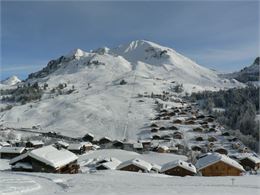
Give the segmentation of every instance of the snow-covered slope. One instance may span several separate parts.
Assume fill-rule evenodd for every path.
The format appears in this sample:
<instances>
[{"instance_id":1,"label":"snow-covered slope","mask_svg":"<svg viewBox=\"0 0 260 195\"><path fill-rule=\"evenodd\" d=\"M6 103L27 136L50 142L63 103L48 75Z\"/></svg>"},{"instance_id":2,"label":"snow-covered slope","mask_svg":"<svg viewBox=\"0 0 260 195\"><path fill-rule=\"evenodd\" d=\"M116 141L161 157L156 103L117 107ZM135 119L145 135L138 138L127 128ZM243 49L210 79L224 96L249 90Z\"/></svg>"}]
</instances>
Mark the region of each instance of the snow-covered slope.
<instances>
[{"instance_id":1,"label":"snow-covered slope","mask_svg":"<svg viewBox=\"0 0 260 195\"><path fill-rule=\"evenodd\" d=\"M2 81L1 80L1 84L10 86L15 85L20 82L22 81L16 76L14 75L12 76L11 76L6 79Z\"/></svg>"},{"instance_id":2,"label":"snow-covered slope","mask_svg":"<svg viewBox=\"0 0 260 195\"><path fill-rule=\"evenodd\" d=\"M4 126L23 127L41 126L43 131L55 131L75 137L84 135L89 131L98 137L105 136L109 136L115 138L135 138L142 128L150 124L150 119L155 116L154 105L154 99L150 98L145 98L141 101L137 98L138 94L162 94L163 91L170 91L178 83L182 83L186 92L202 90L217 90L221 88L228 88L232 87L243 86L241 83L219 78L215 72L199 65L171 49L148 41L139 40L113 49L105 48L100 48L91 52L87 52L77 49L55 60L51 60L46 67L35 73L30 74L25 83L33 83L38 82L40 86L49 84L40 101L29 103L14 107L10 110L1 113L1 122ZM57 85L66 83L65 89L58 89Z\"/></svg>"}]
</instances>

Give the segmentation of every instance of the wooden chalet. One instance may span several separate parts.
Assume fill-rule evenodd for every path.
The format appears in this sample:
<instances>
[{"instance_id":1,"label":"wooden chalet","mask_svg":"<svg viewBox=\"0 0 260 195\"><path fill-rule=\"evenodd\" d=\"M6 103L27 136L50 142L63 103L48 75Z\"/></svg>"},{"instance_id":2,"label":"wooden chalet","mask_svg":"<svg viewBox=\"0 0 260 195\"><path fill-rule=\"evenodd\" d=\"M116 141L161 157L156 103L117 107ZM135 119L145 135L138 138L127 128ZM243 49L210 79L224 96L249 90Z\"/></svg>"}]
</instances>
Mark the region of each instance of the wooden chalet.
<instances>
[{"instance_id":1,"label":"wooden chalet","mask_svg":"<svg viewBox=\"0 0 260 195\"><path fill-rule=\"evenodd\" d=\"M121 164L121 160L120 162L119 160L114 158L109 158L111 159L102 162L98 162L96 165L96 170L114 170L119 166L117 165Z\"/></svg>"},{"instance_id":2,"label":"wooden chalet","mask_svg":"<svg viewBox=\"0 0 260 195\"><path fill-rule=\"evenodd\" d=\"M160 153L169 153L170 151L169 147L165 146L158 146L157 148L157 152Z\"/></svg>"},{"instance_id":3,"label":"wooden chalet","mask_svg":"<svg viewBox=\"0 0 260 195\"><path fill-rule=\"evenodd\" d=\"M152 137L153 140L158 140L162 139L160 135L158 134L153 134Z\"/></svg>"},{"instance_id":4,"label":"wooden chalet","mask_svg":"<svg viewBox=\"0 0 260 195\"><path fill-rule=\"evenodd\" d=\"M0 149L0 158L5 159L11 159L16 157L26 152L26 151L25 147L3 147L1 148Z\"/></svg>"},{"instance_id":5,"label":"wooden chalet","mask_svg":"<svg viewBox=\"0 0 260 195\"><path fill-rule=\"evenodd\" d=\"M112 139L108 137L103 137L99 139L99 144L101 145L105 145L111 143L112 143Z\"/></svg>"},{"instance_id":6,"label":"wooden chalet","mask_svg":"<svg viewBox=\"0 0 260 195\"><path fill-rule=\"evenodd\" d=\"M254 155L250 155L240 158L239 163L243 166L245 170L249 171L250 170L259 170L260 168L260 158Z\"/></svg>"},{"instance_id":7,"label":"wooden chalet","mask_svg":"<svg viewBox=\"0 0 260 195\"><path fill-rule=\"evenodd\" d=\"M84 141L92 142L94 139L94 135L90 133L88 133L81 139Z\"/></svg>"},{"instance_id":8,"label":"wooden chalet","mask_svg":"<svg viewBox=\"0 0 260 195\"><path fill-rule=\"evenodd\" d=\"M217 153L211 153L213 154L208 154L205 156L200 158L195 165L197 169L198 172L203 176L239 176L245 171L244 169L239 163L232 159L224 155Z\"/></svg>"},{"instance_id":9,"label":"wooden chalet","mask_svg":"<svg viewBox=\"0 0 260 195\"><path fill-rule=\"evenodd\" d=\"M151 128L155 128L159 126L158 125L154 123L153 122L150 126Z\"/></svg>"},{"instance_id":10,"label":"wooden chalet","mask_svg":"<svg viewBox=\"0 0 260 195\"><path fill-rule=\"evenodd\" d=\"M202 136L199 136L194 139L197 141L204 141L204 140Z\"/></svg>"},{"instance_id":11,"label":"wooden chalet","mask_svg":"<svg viewBox=\"0 0 260 195\"><path fill-rule=\"evenodd\" d=\"M192 131L197 132L201 132L199 133L203 132L203 128L199 127L197 127L192 129L194 130Z\"/></svg>"},{"instance_id":12,"label":"wooden chalet","mask_svg":"<svg viewBox=\"0 0 260 195\"><path fill-rule=\"evenodd\" d=\"M10 161L10 165L12 166L12 170L17 171L42 172L53 173L78 173L79 167L77 163L77 161L78 157L74 154L65 149L59 150L54 147L50 145L51 146L45 146L31 151L21 155L14 158Z\"/></svg>"},{"instance_id":13,"label":"wooden chalet","mask_svg":"<svg viewBox=\"0 0 260 195\"><path fill-rule=\"evenodd\" d=\"M173 138L176 139L183 139L184 138L183 133L182 133L178 131L177 131L173 133Z\"/></svg>"},{"instance_id":14,"label":"wooden chalet","mask_svg":"<svg viewBox=\"0 0 260 195\"><path fill-rule=\"evenodd\" d=\"M152 165L149 163L143 160L137 158L135 159L134 159L123 162L119 165L118 164L117 170L125 171L138 172L150 172L151 168L152 170Z\"/></svg>"},{"instance_id":15,"label":"wooden chalet","mask_svg":"<svg viewBox=\"0 0 260 195\"><path fill-rule=\"evenodd\" d=\"M196 170L195 166L190 163L188 163L184 161L180 160L175 160L177 161L174 161L164 164L161 168L160 172L164 174L175 176L192 176L196 174Z\"/></svg>"},{"instance_id":16,"label":"wooden chalet","mask_svg":"<svg viewBox=\"0 0 260 195\"><path fill-rule=\"evenodd\" d=\"M72 143L71 145L70 143L67 149L71 152L73 152L75 154L82 154L86 152L86 149L84 144L82 143Z\"/></svg>"},{"instance_id":17,"label":"wooden chalet","mask_svg":"<svg viewBox=\"0 0 260 195\"><path fill-rule=\"evenodd\" d=\"M58 149L65 148L63 149L67 149L69 145L69 143L62 141L57 141L55 144Z\"/></svg>"},{"instance_id":18,"label":"wooden chalet","mask_svg":"<svg viewBox=\"0 0 260 195\"><path fill-rule=\"evenodd\" d=\"M151 133L155 133L159 131L157 128L152 128L151 131Z\"/></svg>"},{"instance_id":19,"label":"wooden chalet","mask_svg":"<svg viewBox=\"0 0 260 195\"><path fill-rule=\"evenodd\" d=\"M26 142L26 144L25 144L27 148L38 148L43 147L44 143L42 141L38 140L33 140Z\"/></svg>"},{"instance_id":20,"label":"wooden chalet","mask_svg":"<svg viewBox=\"0 0 260 195\"><path fill-rule=\"evenodd\" d=\"M201 151L202 149L200 146L196 145L192 146L191 145L191 150L194 151Z\"/></svg>"},{"instance_id":21,"label":"wooden chalet","mask_svg":"<svg viewBox=\"0 0 260 195\"><path fill-rule=\"evenodd\" d=\"M222 136L230 136L230 133L228 132L224 132L223 131Z\"/></svg>"},{"instance_id":22,"label":"wooden chalet","mask_svg":"<svg viewBox=\"0 0 260 195\"><path fill-rule=\"evenodd\" d=\"M123 149L123 145L124 145L122 141L118 140L114 140L112 143L113 147L119 149Z\"/></svg>"},{"instance_id":23,"label":"wooden chalet","mask_svg":"<svg viewBox=\"0 0 260 195\"><path fill-rule=\"evenodd\" d=\"M215 152L222 154L227 155L228 153L227 149L223 148L224 147L221 147L214 149L214 153Z\"/></svg>"},{"instance_id":24,"label":"wooden chalet","mask_svg":"<svg viewBox=\"0 0 260 195\"><path fill-rule=\"evenodd\" d=\"M179 129L175 126L171 126L167 128L170 130L177 130Z\"/></svg>"},{"instance_id":25,"label":"wooden chalet","mask_svg":"<svg viewBox=\"0 0 260 195\"><path fill-rule=\"evenodd\" d=\"M174 122L172 123L177 124L182 124L183 121L179 119L176 119L172 121Z\"/></svg>"},{"instance_id":26,"label":"wooden chalet","mask_svg":"<svg viewBox=\"0 0 260 195\"><path fill-rule=\"evenodd\" d=\"M208 137L208 141L211 142L216 142L217 140L217 138L213 136L209 136L211 137Z\"/></svg>"}]
</instances>

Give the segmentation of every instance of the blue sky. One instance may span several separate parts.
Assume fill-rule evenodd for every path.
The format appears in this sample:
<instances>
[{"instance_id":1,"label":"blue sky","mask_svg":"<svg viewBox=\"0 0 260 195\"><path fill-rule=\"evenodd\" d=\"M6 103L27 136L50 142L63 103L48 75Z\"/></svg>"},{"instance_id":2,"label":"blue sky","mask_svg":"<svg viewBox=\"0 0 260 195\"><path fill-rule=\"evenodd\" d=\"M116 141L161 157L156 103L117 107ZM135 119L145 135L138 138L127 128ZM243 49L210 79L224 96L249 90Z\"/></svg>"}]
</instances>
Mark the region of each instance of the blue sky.
<instances>
[{"instance_id":1,"label":"blue sky","mask_svg":"<svg viewBox=\"0 0 260 195\"><path fill-rule=\"evenodd\" d=\"M103 46L114 47L127 42L138 39L146 39L172 48L204 66L223 72L231 72L251 63L259 53L259 1L244 2L240 1L234 2L182 1L166 2L87 2L83 1L73 2L42 2L36 2L2 1L1 6L1 80L14 74L24 79L30 73L38 70L47 64L49 60L56 58L76 48L80 48L87 51Z\"/></svg>"}]
</instances>

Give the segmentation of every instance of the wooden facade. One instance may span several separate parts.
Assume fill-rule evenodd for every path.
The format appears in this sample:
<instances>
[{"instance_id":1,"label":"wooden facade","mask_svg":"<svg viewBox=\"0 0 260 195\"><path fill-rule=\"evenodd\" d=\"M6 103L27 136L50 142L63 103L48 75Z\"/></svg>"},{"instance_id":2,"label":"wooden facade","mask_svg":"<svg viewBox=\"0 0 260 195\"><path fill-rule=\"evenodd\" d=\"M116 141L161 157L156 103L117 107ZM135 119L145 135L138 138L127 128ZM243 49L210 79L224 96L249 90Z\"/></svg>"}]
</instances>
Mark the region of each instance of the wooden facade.
<instances>
[{"instance_id":1,"label":"wooden facade","mask_svg":"<svg viewBox=\"0 0 260 195\"><path fill-rule=\"evenodd\" d=\"M260 169L260 162L256 163L253 161L249 159L251 158L245 158L240 160L240 164L244 167L244 169L248 171L251 170L256 170Z\"/></svg>"},{"instance_id":2,"label":"wooden facade","mask_svg":"<svg viewBox=\"0 0 260 195\"><path fill-rule=\"evenodd\" d=\"M140 167L133 164L131 164L129 165L124 167L119 170L125 171L138 172L146 172L146 170Z\"/></svg>"},{"instance_id":3,"label":"wooden facade","mask_svg":"<svg viewBox=\"0 0 260 195\"><path fill-rule=\"evenodd\" d=\"M176 166L176 167L169 169L163 172L165 174L175 176L183 176L181 177L188 176L193 176L194 174L194 173L190 171L179 166Z\"/></svg>"},{"instance_id":4,"label":"wooden facade","mask_svg":"<svg viewBox=\"0 0 260 195\"><path fill-rule=\"evenodd\" d=\"M27 156L27 157L15 163L21 162L24 163L28 163L32 165L32 169L31 170L20 168L15 168L15 166L13 167L12 168L13 171L22 171L39 172L56 173L72 174L77 173L78 173L79 169L79 165L77 164L77 160L74 161L63 166L56 168L53 167L44 163L45 162L40 161L29 156Z\"/></svg>"},{"instance_id":5,"label":"wooden facade","mask_svg":"<svg viewBox=\"0 0 260 195\"><path fill-rule=\"evenodd\" d=\"M241 170L237 168L227 164L221 161L219 161L202 169L199 171L201 172L203 176L239 176L243 173L242 172Z\"/></svg>"}]
</instances>

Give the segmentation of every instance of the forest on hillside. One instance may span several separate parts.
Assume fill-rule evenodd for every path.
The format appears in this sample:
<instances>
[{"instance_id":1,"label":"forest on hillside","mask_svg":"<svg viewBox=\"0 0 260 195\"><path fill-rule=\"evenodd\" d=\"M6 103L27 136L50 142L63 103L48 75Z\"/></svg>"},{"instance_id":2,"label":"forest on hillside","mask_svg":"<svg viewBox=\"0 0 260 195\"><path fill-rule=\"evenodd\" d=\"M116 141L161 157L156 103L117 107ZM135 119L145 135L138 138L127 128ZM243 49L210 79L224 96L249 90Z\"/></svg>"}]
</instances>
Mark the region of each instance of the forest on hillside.
<instances>
[{"instance_id":1,"label":"forest on hillside","mask_svg":"<svg viewBox=\"0 0 260 195\"><path fill-rule=\"evenodd\" d=\"M251 85L244 88L235 88L227 90L221 90L216 92L208 91L190 94L192 95L186 98L190 100L197 102L202 109L206 111L206 112L215 116L220 124L224 125L231 133L239 138L242 142L255 151L259 153L259 116L259 97L259 87Z\"/></svg>"}]
</instances>

